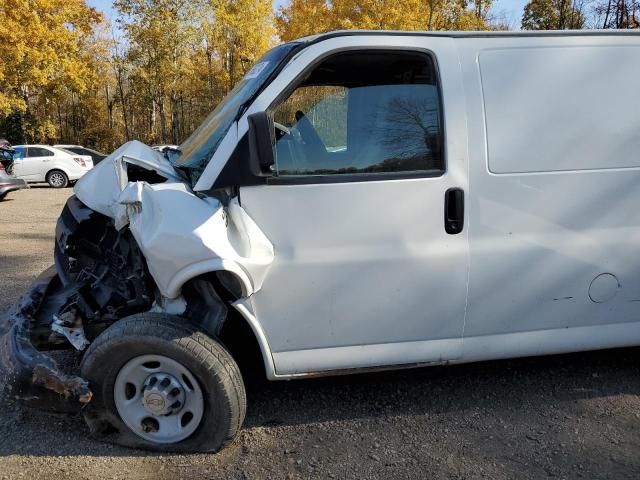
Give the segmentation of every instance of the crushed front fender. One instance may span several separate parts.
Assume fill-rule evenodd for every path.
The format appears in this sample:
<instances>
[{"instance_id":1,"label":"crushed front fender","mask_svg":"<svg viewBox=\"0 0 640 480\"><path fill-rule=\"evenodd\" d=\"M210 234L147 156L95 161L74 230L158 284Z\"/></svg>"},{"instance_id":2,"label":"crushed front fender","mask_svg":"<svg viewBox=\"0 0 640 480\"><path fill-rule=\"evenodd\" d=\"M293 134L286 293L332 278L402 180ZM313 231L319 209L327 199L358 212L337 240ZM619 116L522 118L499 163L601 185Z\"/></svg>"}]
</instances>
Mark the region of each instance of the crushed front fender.
<instances>
[{"instance_id":1,"label":"crushed front fender","mask_svg":"<svg viewBox=\"0 0 640 480\"><path fill-rule=\"evenodd\" d=\"M51 267L38 277L11 312L0 320L0 374L5 393L31 407L58 412L77 412L91 400L92 393L87 382L82 378L63 372L56 361L50 356L34 347L31 340L31 327L52 283L57 277L55 267Z\"/></svg>"}]
</instances>

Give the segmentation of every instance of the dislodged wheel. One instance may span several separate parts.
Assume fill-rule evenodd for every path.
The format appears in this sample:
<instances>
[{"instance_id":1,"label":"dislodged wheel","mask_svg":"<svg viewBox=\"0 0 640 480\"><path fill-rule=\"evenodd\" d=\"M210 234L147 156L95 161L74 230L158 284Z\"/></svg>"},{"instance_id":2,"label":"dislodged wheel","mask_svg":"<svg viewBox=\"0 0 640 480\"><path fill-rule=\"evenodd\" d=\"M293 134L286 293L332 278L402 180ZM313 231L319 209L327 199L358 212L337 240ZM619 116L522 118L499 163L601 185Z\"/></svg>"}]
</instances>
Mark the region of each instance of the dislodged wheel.
<instances>
[{"instance_id":1,"label":"dislodged wheel","mask_svg":"<svg viewBox=\"0 0 640 480\"><path fill-rule=\"evenodd\" d=\"M195 452L200 451L216 451L232 440L241 426L246 410L246 396L240 372L235 362L224 347L208 336L187 326L182 318L160 313L146 313L124 318L105 330L89 347L81 363L82 376L89 381L94 397L85 410L85 418L93 432L105 434L105 438L124 445L163 451Z\"/></svg>"}]
</instances>

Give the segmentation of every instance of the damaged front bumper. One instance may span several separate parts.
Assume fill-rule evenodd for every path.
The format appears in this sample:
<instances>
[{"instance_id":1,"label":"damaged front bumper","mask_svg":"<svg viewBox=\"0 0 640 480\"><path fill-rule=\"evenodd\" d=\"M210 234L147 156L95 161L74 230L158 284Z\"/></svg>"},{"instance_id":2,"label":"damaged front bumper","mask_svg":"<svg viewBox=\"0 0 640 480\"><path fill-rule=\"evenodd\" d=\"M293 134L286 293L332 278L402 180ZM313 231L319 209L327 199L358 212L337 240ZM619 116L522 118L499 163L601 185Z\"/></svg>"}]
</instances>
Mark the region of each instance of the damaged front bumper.
<instances>
[{"instance_id":1,"label":"damaged front bumper","mask_svg":"<svg viewBox=\"0 0 640 480\"><path fill-rule=\"evenodd\" d=\"M31 338L31 327L51 285L58 280L55 268L51 267L37 278L11 313L0 321L0 373L5 393L29 406L60 412L77 412L91 400L92 394L86 381L79 377L64 372L52 357L38 350L33 346Z\"/></svg>"}]
</instances>

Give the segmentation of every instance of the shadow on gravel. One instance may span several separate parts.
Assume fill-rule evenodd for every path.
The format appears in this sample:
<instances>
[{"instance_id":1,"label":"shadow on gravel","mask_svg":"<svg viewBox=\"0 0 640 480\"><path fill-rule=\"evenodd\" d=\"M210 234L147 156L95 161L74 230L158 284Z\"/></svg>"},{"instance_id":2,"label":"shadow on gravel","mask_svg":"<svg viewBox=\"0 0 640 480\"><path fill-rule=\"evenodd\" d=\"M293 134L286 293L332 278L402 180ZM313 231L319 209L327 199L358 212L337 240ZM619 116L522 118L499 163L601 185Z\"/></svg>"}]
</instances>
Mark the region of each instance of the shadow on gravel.
<instances>
[{"instance_id":1,"label":"shadow on gravel","mask_svg":"<svg viewBox=\"0 0 640 480\"><path fill-rule=\"evenodd\" d=\"M571 431L574 422L586 415L592 416L584 400L597 399L611 399L640 393L640 373L637 360L640 348L452 366L272 383L253 378L248 379L248 411L244 431L258 429L270 430L288 426L314 426L337 422L366 421L375 424L377 419L408 425L429 421L439 428L444 424L454 431L457 425L461 426L463 434L470 440L467 422L474 422L487 439L496 437L509 449L509 437L514 429L534 445L539 437L559 438ZM159 454L122 448L93 440L87 441L88 431L81 417L49 414L23 409L11 401L5 401L0 426L3 436L0 446L0 456L16 455L155 456ZM390 429L387 435L401 435L399 427ZM549 431L545 423L557 426L556 432ZM446 444L448 429L440 441ZM506 435L505 425L511 425L510 434ZM618 415L609 420L618 422Z\"/></svg>"},{"instance_id":2,"label":"shadow on gravel","mask_svg":"<svg viewBox=\"0 0 640 480\"><path fill-rule=\"evenodd\" d=\"M528 409L538 406L544 408L551 403L568 402L621 395L636 395L640 393L640 347L614 350L448 366L428 367L417 369L283 382L252 381L248 389L249 411L245 426L273 426L394 415L422 415L433 413L477 410L491 412Z\"/></svg>"},{"instance_id":3,"label":"shadow on gravel","mask_svg":"<svg viewBox=\"0 0 640 480\"><path fill-rule=\"evenodd\" d=\"M29 184L29 188L36 189L54 189L48 184L44 182L42 183L36 183L38 184L31 183ZM74 185L70 185L68 186L63 188L62 190L72 189Z\"/></svg>"},{"instance_id":4,"label":"shadow on gravel","mask_svg":"<svg viewBox=\"0 0 640 480\"><path fill-rule=\"evenodd\" d=\"M0 236L3 236L7 238L15 239L15 241L22 241L29 240L44 241L48 243L48 244L52 244L52 236L49 232L44 233L34 232L22 232L17 236L12 233L8 233L0 232Z\"/></svg>"}]
</instances>

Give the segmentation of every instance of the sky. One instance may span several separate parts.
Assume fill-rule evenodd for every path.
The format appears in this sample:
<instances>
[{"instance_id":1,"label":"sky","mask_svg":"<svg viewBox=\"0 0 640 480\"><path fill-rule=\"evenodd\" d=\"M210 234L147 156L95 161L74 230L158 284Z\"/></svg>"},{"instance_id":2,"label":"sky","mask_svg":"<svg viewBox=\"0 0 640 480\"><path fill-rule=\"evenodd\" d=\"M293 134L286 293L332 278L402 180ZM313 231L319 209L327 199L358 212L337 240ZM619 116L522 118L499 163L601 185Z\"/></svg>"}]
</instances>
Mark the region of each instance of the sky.
<instances>
[{"instance_id":1,"label":"sky","mask_svg":"<svg viewBox=\"0 0 640 480\"><path fill-rule=\"evenodd\" d=\"M494 0L493 10L494 14L498 16L500 20L508 25L512 29L519 29L523 9L528 0ZM114 0L87 0L89 5L93 6L104 13L112 19L116 16L112 6ZM274 0L276 8L287 1L286 0Z\"/></svg>"}]
</instances>

